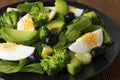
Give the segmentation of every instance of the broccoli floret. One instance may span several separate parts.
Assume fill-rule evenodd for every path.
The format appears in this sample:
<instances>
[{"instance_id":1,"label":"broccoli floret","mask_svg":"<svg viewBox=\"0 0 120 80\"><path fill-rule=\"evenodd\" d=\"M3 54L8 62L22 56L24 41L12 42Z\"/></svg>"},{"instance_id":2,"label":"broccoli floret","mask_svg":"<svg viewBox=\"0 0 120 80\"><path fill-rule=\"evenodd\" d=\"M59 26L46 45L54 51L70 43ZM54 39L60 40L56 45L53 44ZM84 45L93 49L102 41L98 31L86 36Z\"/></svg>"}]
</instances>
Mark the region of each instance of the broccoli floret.
<instances>
[{"instance_id":1,"label":"broccoli floret","mask_svg":"<svg viewBox=\"0 0 120 80\"><path fill-rule=\"evenodd\" d=\"M19 13L16 11L15 11L11 10L13 11L2 13L4 14L0 16L0 28L3 27L13 28L17 25L18 17Z\"/></svg>"},{"instance_id":2,"label":"broccoli floret","mask_svg":"<svg viewBox=\"0 0 120 80\"><path fill-rule=\"evenodd\" d=\"M42 25L46 22L48 21L48 15L46 13L47 10L43 7L43 4L42 6L39 2L39 4L33 6L30 11L29 14L32 15L33 21L34 19L35 24L37 27Z\"/></svg>"},{"instance_id":3,"label":"broccoli floret","mask_svg":"<svg viewBox=\"0 0 120 80\"><path fill-rule=\"evenodd\" d=\"M44 13L44 12L40 12L37 14L29 14L32 15L33 20L36 27L37 28L43 25L48 21L48 17L47 14Z\"/></svg>"},{"instance_id":4,"label":"broccoli floret","mask_svg":"<svg viewBox=\"0 0 120 80\"><path fill-rule=\"evenodd\" d=\"M39 37L41 40L45 40L43 39L51 32L44 26L42 26L39 30Z\"/></svg>"},{"instance_id":5,"label":"broccoli floret","mask_svg":"<svg viewBox=\"0 0 120 80\"><path fill-rule=\"evenodd\" d=\"M45 7L44 9L43 3L39 2L29 3L30 2L25 3L27 2L20 4L17 6L18 10L22 12L26 12L30 14L31 15L33 20L36 27L39 27L43 25L48 21L48 17L47 12L48 14L47 10L48 11Z\"/></svg>"},{"instance_id":6,"label":"broccoli floret","mask_svg":"<svg viewBox=\"0 0 120 80\"><path fill-rule=\"evenodd\" d=\"M95 13L97 12L92 11L91 12L87 12L83 14L83 16L87 16L88 17L92 20L92 24L97 25L104 26L104 22L103 21L99 15L100 14Z\"/></svg>"},{"instance_id":7,"label":"broccoli floret","mask_svg":"<svg viewBox=\"0 0 120 80\"><path fill-rule=\"evenodd\" d=\"M55 75L64 68L67 64L68 62L69 64L70 57L66 50L54 49L54 52L52 56L48 56L42 59L44 60L41 60L41 63L40 63L43 68L47 73L47 74L51 76L54 75Z\"/></svg>"}]
</instances>

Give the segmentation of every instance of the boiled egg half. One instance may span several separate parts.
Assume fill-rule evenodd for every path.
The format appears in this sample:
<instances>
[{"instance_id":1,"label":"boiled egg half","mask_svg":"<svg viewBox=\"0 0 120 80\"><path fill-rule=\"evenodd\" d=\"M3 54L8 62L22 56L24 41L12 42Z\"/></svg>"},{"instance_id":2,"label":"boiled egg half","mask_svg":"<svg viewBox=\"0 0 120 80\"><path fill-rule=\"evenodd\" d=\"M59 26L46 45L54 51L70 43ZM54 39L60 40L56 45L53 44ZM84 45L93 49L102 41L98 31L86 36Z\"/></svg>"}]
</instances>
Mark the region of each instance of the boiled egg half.
<instances>
[{"instance_id":1,"label":"boiled egg half","mask_svg":"<svg viewBox=\"0 0 120 80\"><path fill-rule=\"evenodd\" d=\"M28 14L25 15L18 21L17 26L17 30L32 31L36 30L35 29L34 23L32 19L32 16Z\"/></svg>"},{"instance_id":2,"label":"boiled egg half","mask_svg":"<svg viewBox=\"0 0 120 80\"><path fill-rule=\"evenodd\" d=\"M76 53L89 53L92 48L97 47L102 45L103 41L103 34L102 29L98 29L98 30L91 32L85 34L79 38L73 43L68 47L69 50Z\"/></svg>"},{"instance_id":3,"label":"boiled egg half","mask_svg":"<svg viewBox=\"0 0 120 80\"><path fill-rule=\"evenodd\" d=\"M27 58L29 56L34 52L35 48L33 47L21 45L17 45L16 43L7 42L5 43L0 44L0 59L4 60L15 61Z\"/></svg>"}]
</instances>

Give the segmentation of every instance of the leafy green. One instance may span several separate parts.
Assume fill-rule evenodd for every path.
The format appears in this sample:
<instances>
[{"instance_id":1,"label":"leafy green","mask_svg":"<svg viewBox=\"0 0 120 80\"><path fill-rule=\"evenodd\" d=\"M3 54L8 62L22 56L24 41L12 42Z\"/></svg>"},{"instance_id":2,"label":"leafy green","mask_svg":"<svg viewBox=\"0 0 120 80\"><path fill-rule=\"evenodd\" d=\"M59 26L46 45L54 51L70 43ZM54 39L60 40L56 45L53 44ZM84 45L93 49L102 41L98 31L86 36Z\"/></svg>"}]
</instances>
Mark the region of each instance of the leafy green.
<instances>
[{"instance_id":1,"label":"leafy green","mask_svg":"<svg viewBox=\"0 0 120 80\"><path fill-rule=\"evenodd\" d=\"M0 72L8 73L12 73L20 71L19 70L19 69L18 66L17 68L18 64L17 62L3 61L0 61Z\"/></svg>"},{"instance_id":2,"label":"leafy green","mask_svg":"<svg viewBox=\"0 0 120 80\"><path fill-rule=\"evenodd\" d=\"M8 12L2 13L4 14L0 16L0 28L3 27L13 28L17 25L18 17L18 12L16 11L12 11Z\"/></svg>"},{"instance_id":3,"label":"leafy green","mask_svg":"<svg viewBox=\"0 0 120 80\"><path fill-rule=\"evenodd\" d=\"M13 73L20 72L18 71L22 68L28 63L27 60L23 59L25 60L15 61L10 61L0 60L0 72L7 73Z\"/></svg>"},{"instance_id":4,"label":"leafy green","mask_svg":"<svg viewBox=\"0 0 120 80\"><path fill-rule=\"evenodd\" d=\"M81 37L81 32L78 30L72 29L74 30L70 32L66 37L68 42L72 42L76 40L80 35Z\"/></svg>"},{"instance_id":5,"label":"leafy green","mask_svg":"<svg viewBox=\"0 0 120 80\"><path fill-rule=\"evenodd\" d=\"M26 3L22 3L17 5L17 9L21 12L25 12L29 13L34 6L36 6L38 10L39 9L43 9L43 3L39 2L32 2L34 3L24 2Z\"/></svg>"},{"instance_id":6,"label":"leafy green","mask_svg":"<svg viewBox=\"0 0 120 80\"><path fill-rule=\"evenodd\" d=\"M72 42L76 40L80 35L81 31L90 26L91 24L91 20L87 17L81 17L80 21L78 21L75 23L71 24L67 26L67 30L65 34L66 37L68 42Z\"/></svg>"},{"instance_id":7,"label":"leafy green","mask_svg":"<svg viewBox=\"0 0 120 80\"><path fill-rule=\"evenodd\" d=\"M63 48L66 43L66 38L64 34L65 33L61 33L59 37L59 41L58 42L54 47L55 49L59 49Z\"/></svg>"},{"instance_id":8,"label":"leafy green","mask_svg":"<svg viewBox=\"0 0 120 80\"><path fill-rule=\"evenodd\" d=\"M24 67L19 71L22 72L31 72L35 73L44 74L44 70L43 70L41 65L39 64L41 63L33 63L35 64L31 64Z\"/></svg>"},{"instance_id":9,"label":"leafy green","mask_svg":"<svg viewBox=\"0 0 120 80\"><path fill-rule=\"evenodd\" d=\"M94 11L89 11L91 12L87 12L82 15L85 16L86 16L90 18L92 22L92 24L97 25L104 26L104 23L102 19L99 15L100 14L98 14Z\"/></svg>"},{"instance_id":10,"label":"leafy green","mask_svg":"<svg viewBox=\"0 0 120 80\"><path fill-rule=\"evenodd\" d=\"M104 22L103 21L100 17L99 15L93 18L92 19L92 24L97 25L104 26Z\"/></svg>"},{"instance_id":11,"label":"leafy green","mask_svg":"<svg viewBox=\"0 0 120 80\"><path fill-rule=\"evenodd\" d=\"M41 41L39 41L35 42L32 46L36 47L35 48L35 51L33 52L40 54L41 54L43 48L42 45Z\"/></svg>"},{"instance_id":12,"label":"leafy green","mask_svg":"<svg viewBox=\"0 0 120 80\"><path fill-rule=\"evenodd\" d=\"M5 60L0 60L0 72L7 73L7 74L10 74L10 73L16 73L16 72L34 72L35 73L43 74L44 72L41 66L40 63L29 64L29 65L27 65L28 64L28 60L27 59L24 59L19 61L5 61ZM26 65L27 65L27 66Z\"/></svg>"},{"instance_id":13,"label":"leafy green","mask_svg":"<svg viewBox=\"0 0 120 80\"><path fill-rule=\"evenodd\" d=\"M27 59L24 59L19 61L5 61L5 60L0 60L0 72L7 73L7 74L10 74L10 73L16 73L16 72L34 72L35 73L43 74L44 72L41 66L40 63L29 64L29 65L27 65L28 64L28 60ZM27 66L26 65L27 65Z\"/></svg>"},{"instance_id":14,"label":"leafy green","mask_svg":"<svg viewBox=\"0 0 120 80\"><path fill-rule=\"evenodd\" d=\"M40 64L42 64L40 65L44 68L42 69L46 71L48 75L54 75L58 73L60 71L66 66L70 59L70 57L66 50L65 49L59 50L61 49L54 49L54 54L52 56L48 56L42 59Z\"/></svg>"}]
</instances>

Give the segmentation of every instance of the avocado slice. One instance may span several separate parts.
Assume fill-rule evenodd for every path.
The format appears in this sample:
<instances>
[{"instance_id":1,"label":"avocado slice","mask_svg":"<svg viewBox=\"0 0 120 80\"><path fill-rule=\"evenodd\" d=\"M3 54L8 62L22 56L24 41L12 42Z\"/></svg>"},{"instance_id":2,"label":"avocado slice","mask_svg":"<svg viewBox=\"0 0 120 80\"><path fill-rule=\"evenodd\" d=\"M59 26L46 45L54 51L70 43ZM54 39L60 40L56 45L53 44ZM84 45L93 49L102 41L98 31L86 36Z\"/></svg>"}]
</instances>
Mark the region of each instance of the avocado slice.
<instances>
[{"instance_id":1,"label":"avocado slice","mask_svg":"<svg viewBox=\"0 0 120 80\"><path fill-rule=\"evenodd\" d=\"M56 12L58 12L60 14L65 15L68 11L68 6L66 2L64 1L66 0L56 0L55 3Z\"/></svg>"},{"instance_id":2,"label":"avocado slice","mask_svg":"<svg viewBox=\"0 0 120 80\"><path fill-rule=\"evenodd\" d=\"M84 12L83 16L86 16L90 18L91 20L94 16L95 17L99 16L93 11L85 13Z\"/></svg>"},{"instance_id":3,"label":"avocado slice","mask_svg":"<svg viewBox=\"0 0 120 80\"><path fill-rule=\"evenodd\" d=\"M82 63L79 59L74 56L74 53L70 53L71 57L71 60L69 64L67 64L67 69L70 74L73 75L77 74L80 70L82 65Z\"/></svg>"},{"instance_id":4,"label":"avocado slice","mask_svg":"<svg viewBox=\"0 0 120 80\"><path fill-rule=\"evenodd\" d=\"M44 57L52 54L53 51L51 47L46 45L47 46L43 47L41 54L41 57Z\"/></svg>"},{"instance_id":5,"label":"avocado slice","mask_svg":"<svg viewBox=\"0 0 120 80\"><path fill-rule=\"evenodd\" d=\"M53 32L55 32L59 33L62 29L65 23L64 17L61 15L59 15L56 19L51 21L46 24L46 26L48 29L49 30Z\"/></svg>"},{"instance_id":6,"label":"avocado slice","mask_svg":"<svg viewBox=\"0 0 120 80\"><path fill-rule=\"evenodd\" d=\"M2 29L1 27L1 34L2 38L8 42L13 42L19 44L24 44L29 45L33 43L37 38L37 36L38 32L36 31L26 31L11 29L3 27Z\"/></svg>"}]
</instances>

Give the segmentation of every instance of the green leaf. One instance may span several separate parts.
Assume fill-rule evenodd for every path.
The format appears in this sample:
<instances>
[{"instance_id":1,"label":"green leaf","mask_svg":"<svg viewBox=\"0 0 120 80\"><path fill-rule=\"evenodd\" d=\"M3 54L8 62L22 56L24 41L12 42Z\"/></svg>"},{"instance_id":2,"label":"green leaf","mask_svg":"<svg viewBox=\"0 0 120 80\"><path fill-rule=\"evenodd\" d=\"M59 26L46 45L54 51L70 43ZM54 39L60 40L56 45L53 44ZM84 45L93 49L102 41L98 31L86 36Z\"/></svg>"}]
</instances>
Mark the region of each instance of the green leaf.
<instances>
[{"instance_id":1,"label":"green leaf","mask_svg":"<svg viewBox=\"0 0 120 80\"><path fill-rule=\"evenodd\" d=\"M61 32L58 43L53 47L57 49L63 48L63 47L66 43L66 38L63 32L62 34Z\"/></svg>"},{"instance_id":2,"label":"green leaf","mask_svg":"<svg viewBox=\"0 0 120 80\"><path fill-rule=\"evenodd\" d=\"M94 11L89 11L91 12L87 12L82 15L85 16L86 16L90 18L92 22L92 24L97 25L104 26L104 22L100 16L99 14L98 14Z\"/></svg>"},{"instance_id":3,"label":"green leaf","mask_svg":"<svg viewBox=\"0 0 120 80\"><path fill-rule=\"evenodd\" d=\"M19 71L22 72L31 72L35 73L44 74L44 71L41 65L39 64L41 63L33 63L35 64L31 64L24 67Z\"/></svg>"},{"instance_id":4,"label":"green leaf","mask_svg":"<svg viewBox=\"0 0 120 80\"><path fill-rule=\"evenodd\" d=\"M7 73L14 73L18 72L21 68L27 64L27 60L15 61L10 61L0 60L0 72Z\"/></svg>"},{"instance_id":5,"label":"green leaf","mask_svg":"<svg viewBox=\"0 0 120 80\"><path fill-rule=\"evenodd\" d=\"M18 66L18 62L3 61L1 59L0 64L0 72L7 73L12 73L20 71L18 70L20 69L16 66Z\"/></svg>"},{"instance_id":6,"label":"green leaf","mask_svg":"<svg viewBox=\"0 0 120 80\"><path fill-rule=\"evenodd\" d=\"M28 65L28 60L26 59L21 60L19 62L19 67L18 65L19 70L25 66L27 63Z\"/></svg>"},{"instance_id":7,"label":"green leaf","mask_svg":"<svg viewBox=\"0 0 120 80\"><path fill-rule=\"evenodd\" d=\"M67 26L67 30L65 34L66 37L68 42L72 42L76 40L80 35L81 31L85 29L91 25L91 20L87 17L81 17L80 21L77 22L73 24L71 24Z\"/></svg>"},{"instance_id":8,"label":"green leaf","mask_svg":"<svg viewBox=\"0 0 120 80\"><path fill-rule=\"evenodd\" d=\"M39 8L43 8L43 4L40 2L28 3L30 2L27 2L17 5L17 9L22 12L30 12L31 10L34 6L38 6Z\"/></svg>"}]
</instances>

